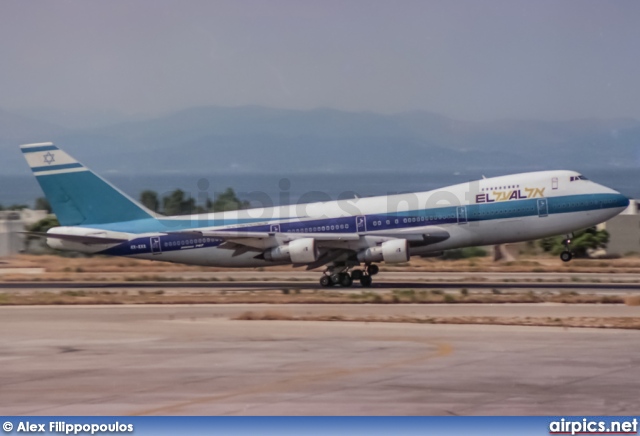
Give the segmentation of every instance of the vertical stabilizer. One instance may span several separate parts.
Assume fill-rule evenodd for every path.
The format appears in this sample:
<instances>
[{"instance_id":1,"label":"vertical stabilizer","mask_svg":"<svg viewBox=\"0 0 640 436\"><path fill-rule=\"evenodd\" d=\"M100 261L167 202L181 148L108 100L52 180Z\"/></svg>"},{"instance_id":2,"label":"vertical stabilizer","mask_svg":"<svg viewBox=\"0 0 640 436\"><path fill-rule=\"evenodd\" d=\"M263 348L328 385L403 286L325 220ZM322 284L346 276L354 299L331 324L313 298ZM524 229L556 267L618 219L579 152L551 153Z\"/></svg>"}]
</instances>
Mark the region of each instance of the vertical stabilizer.
<instances>
[{"instance_id":1,"label":"vertical stabilizer","mask_svg":"<svg viewBox=\"0 0 640 436\"><path fill-rule=\"evenodd\" d=\"M112 223L152 218L151 212L87 168L71 156L51 143L21 144L21 150L59 221L61 225L68 226Z\"/></svg>"}]
</instances>

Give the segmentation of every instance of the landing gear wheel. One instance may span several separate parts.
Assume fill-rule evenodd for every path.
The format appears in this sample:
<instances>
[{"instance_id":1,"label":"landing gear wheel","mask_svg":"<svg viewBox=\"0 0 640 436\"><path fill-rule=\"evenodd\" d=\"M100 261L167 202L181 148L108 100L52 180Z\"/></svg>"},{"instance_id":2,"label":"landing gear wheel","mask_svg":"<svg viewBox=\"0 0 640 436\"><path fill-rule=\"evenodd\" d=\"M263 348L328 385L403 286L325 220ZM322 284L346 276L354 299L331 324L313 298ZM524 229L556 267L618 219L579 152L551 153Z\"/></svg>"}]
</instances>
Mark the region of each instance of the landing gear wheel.
<instances>
[{"instance_id":1,"label":"landing gear wheel","mask_svg":"<svg viewBox=\"0 0 640 436\"><path fill-rule=\"evenodd\" d=\"M348 287L352 286L353 281L351 277L348 273L342 273L341 272L340 277L338 284L342 287Z\"/></svg>"},{"instance_id":2,"label":"landing gear wheel","mask_svg":"<svg viewBox=\"0 0 640 436\"><path fill-rule=\"evenodd\" d=\"M363 288L364 287L370 287L372 283L372 277L369 275L365 275L360 278L360 282Z\"/></svg>"},{"instance_id":3,"label":"landing gear wheel","mask_svg":"<svg viewBox=\"0 0 640 436\"><path fill-rule=\"evenodd\" d=\"M320 285L324 287L328 287L333 285L333 283L330 277L326 275L323 275L320 280Z\"/></svg>"},{"instance_id":4,"label":"landing gear wheel","mask_svg":"<svg viewBox=\"0 0 640 436\"><path fill-rule=\"evenodd\" d=\"M569 236L568 234L566 239L562 241L562 243L565 247L565 251L563 251L560 255L560 257L563 262L568 262L572 259L573 255L570 249L571 239L573 236L571 233Z\"/></svg>"},{"instance_id":5,"label":"landing gear wheel","mask_svg":"<svg viewBox=\"0 0 640 436\"><path fill-rule=\"evenodd\" d=\"M563 251L560 255L561 260L564 262L568 262L571 260L573 256L571 252L569 251Z\"/></svg>"},{"instance_id":6,"label":"landing gear wheel","mask_svg":"<svg viewBox=\"0 0 640 436\"><path fill-rule=\"evenodd\" d=\"M377 274L379 272L379 268L377 265L373 264L372 264L368 266L367 269L368 274L372 276Z\"/></svg>"},{"instance_id":7,"label":"landing gear wheel","mask_svg":"<svg viewBox=\"0 0 640 436\"><path fill-rule=\"evenodd\" d=\"M351 272L351 276L352 280L357 281L355 280L360 280L361 278L364 274L365 273L361 270L356 269Z\"/></svg>"}]
</instances>

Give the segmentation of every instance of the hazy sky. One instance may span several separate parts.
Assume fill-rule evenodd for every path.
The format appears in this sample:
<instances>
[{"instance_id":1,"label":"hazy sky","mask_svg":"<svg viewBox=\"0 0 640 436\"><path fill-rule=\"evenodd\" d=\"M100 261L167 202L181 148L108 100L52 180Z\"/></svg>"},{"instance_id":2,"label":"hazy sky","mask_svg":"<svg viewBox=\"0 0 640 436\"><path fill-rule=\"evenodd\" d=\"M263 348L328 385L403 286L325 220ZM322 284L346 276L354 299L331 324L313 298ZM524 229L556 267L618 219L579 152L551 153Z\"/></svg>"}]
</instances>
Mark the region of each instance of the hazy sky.
<instances>
[{"instance_id":1,"label":"hazy sky","mask_svg":"<svg viewBox=\"0 0 640 436\"><path fill-rule=\"evenodd\" d=\"M511 118L562 119L588 117L640 117L640 1L542 0L468 1L280 0L155 0L63 1L0 1L0 109L48 108L73 111L104 109L133 114L162 113L198 105L257 105L305 109L319 107L389 113L421 108L468 120Z\"/></svg>"}]
</instances>

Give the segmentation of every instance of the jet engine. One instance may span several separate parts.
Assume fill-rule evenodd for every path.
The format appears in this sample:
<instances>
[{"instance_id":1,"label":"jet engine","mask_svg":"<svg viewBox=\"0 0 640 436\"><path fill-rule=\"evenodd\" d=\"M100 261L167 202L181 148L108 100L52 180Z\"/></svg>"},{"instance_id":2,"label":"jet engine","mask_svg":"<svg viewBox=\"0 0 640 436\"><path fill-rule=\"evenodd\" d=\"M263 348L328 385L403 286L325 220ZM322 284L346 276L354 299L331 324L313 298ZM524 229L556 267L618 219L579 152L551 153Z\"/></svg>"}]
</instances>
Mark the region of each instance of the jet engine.
<instances>
[{"instance_id":1,"label":"jet engine","mask_svg":"<svg viewBox=\"0 0 640 436\"><path fill-rule=\"evenodd\" d=\"M294 239L286 245L279 246L266 251L264 254L264 258L269 261L290 261L295 264L304 264L316 261L318 257L318 251L316 248L315 240L311 238Z\"/></svg>"},{"instance_id":2,"label":"jet engine","mask_svg":"<svg viewBox=\"0 0 640 436\"><path fill-rule=\"evenodd\" d=\"M358 260L361 262L377 262L384 261L388 263L397 263L409 261L409 252L408 241L405 239L397 239L383 242L380 246L368 248L358 253Z\"/></svg>"}]
</instances>

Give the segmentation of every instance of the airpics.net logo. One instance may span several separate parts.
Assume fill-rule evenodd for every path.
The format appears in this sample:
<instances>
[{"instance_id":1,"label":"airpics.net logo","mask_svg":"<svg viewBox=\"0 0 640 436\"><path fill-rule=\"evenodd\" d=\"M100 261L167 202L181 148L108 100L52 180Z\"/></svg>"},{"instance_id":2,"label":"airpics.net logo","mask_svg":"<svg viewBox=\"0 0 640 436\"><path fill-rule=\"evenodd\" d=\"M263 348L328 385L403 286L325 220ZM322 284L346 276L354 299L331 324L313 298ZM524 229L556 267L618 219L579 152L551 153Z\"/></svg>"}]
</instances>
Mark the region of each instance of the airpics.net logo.
<instances>
[{"instance_id":1,"label":"airpics.net logo","mask_svg":"<svg viewBox=\"0 0 640 436\"><path fill-rule=\"evenodd\" d=\"M549 434L560 435L602 434L610 435L614 434L619 435L634 435L638 433L638 420L635 418L631 420L612 421L592 420L585 418L578 420L568 420L563 418L558 421L552 421L549 425Z\"/></svg>"}]
</instances>

